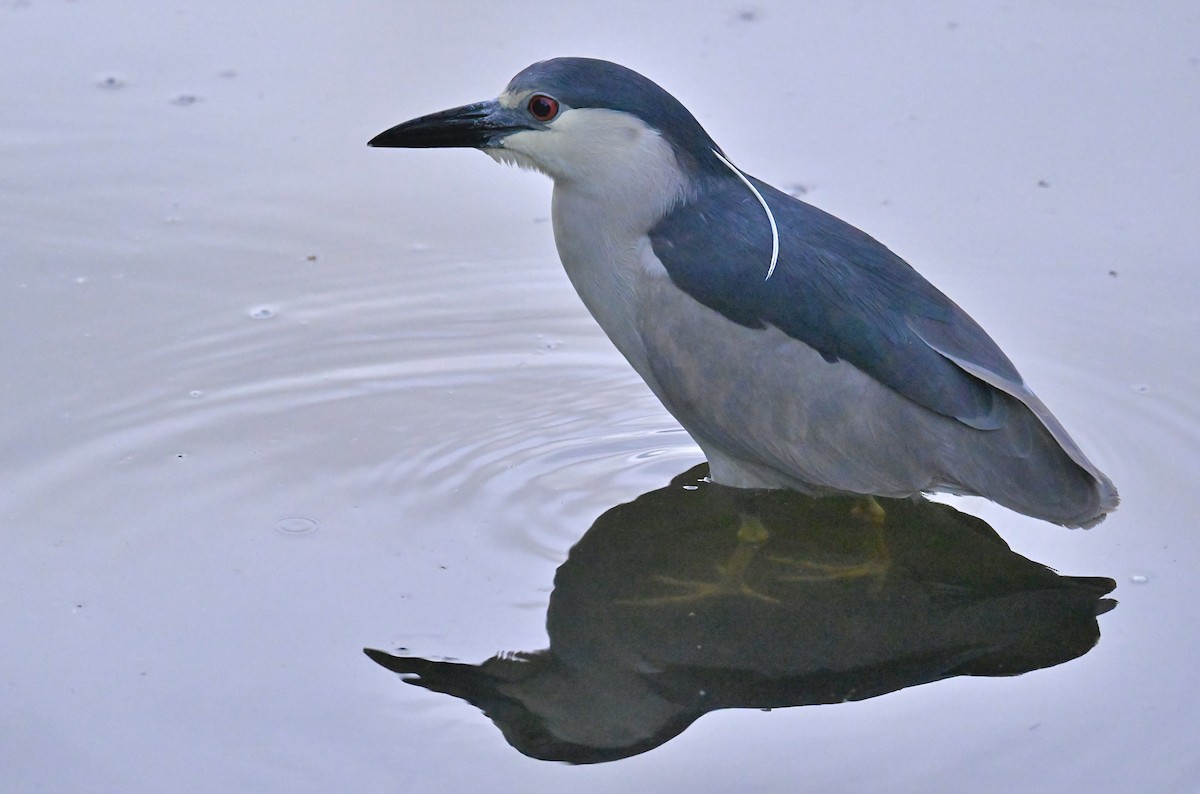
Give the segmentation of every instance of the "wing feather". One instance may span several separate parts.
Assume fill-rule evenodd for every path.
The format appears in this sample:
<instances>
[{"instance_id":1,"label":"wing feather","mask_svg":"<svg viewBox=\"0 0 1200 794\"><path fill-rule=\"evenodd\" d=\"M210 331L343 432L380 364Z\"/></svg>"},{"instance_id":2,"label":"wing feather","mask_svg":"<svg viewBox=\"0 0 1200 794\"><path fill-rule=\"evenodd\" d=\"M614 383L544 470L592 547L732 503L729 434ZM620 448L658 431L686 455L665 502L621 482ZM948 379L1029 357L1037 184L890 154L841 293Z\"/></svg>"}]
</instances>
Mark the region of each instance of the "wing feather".
<instances>
[{"instance_id":1,"label":"wing feather","mask_svg":"<svg viewBox=\"0 0 1200 794\"><path fill-rule=\"evenodd\" d=\"M741 325L753 328L773 326L820 352L828 362L845 360L880 382L929 409L982 430L1002 426L1006 411L995 389L1021 397L1003 384L1023 384L1018 372L992 339L962 310L889 249L856 228L816 208L751 178L779 222L778 265L769 281L761 277L772 258L772 234L755 194L732 179L675 208L649 233L653 249L674 282L696 300Z\"/></svg>"}]
</instances>

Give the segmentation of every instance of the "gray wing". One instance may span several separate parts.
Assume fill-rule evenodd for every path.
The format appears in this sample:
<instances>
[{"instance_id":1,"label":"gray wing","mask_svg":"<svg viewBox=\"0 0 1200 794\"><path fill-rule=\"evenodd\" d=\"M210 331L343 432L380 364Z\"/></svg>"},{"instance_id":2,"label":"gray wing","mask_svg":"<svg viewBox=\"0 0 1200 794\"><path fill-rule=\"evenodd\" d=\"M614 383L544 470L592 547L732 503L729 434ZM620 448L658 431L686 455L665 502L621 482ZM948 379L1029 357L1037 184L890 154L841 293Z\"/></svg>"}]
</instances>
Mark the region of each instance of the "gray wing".
<instances>
[{"instance_id":1,"label":"gray wing","mask_svg":"<svg viewBox=\"0 0 1200 794\"><path fill-rule=\"evenodd\" d=\"M1021 381L1013 381L999 377L992 371L979 365L968 357L964 349L953 336L947 335L944 327L922 323L918 320L910 325L924 342L967 372L995 388L1008 394L1020 401L1032 412L1071 459L1099 482L1115 492L1107 478L1085 455L1061 424L1040 399Z\"/></svg>"},{"instance_id":2,"label":"gray wing","mask_svg":"<svg viewBox=\"0 0 1200 794\"><path fill-rule=\"evenodd\" d=\"M767 280L772 244L768 220L758 200L744 185L731 181L672 211L649 234L655 252L675 284L703 304L746 328L773 326L820 352L829 361L845 360L883 384L927 408L979 429L994 429L1005 422L1004 402L994 392L998 389L1024 401L1030 395L1014 365L975 321L885 246L847 223L756 180L752 180L771 208L780 230L778 263Z\"/></svg>"}]
</instances>

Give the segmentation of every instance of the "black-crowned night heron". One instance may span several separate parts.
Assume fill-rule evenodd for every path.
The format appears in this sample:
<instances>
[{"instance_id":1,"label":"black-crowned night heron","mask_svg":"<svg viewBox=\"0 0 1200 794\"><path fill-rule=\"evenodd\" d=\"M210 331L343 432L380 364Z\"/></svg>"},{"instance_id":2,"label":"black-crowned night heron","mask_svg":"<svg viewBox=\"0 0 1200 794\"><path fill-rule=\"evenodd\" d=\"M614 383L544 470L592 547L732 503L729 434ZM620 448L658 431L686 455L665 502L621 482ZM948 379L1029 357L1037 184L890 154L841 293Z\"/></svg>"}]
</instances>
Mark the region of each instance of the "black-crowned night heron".
<instances>
[{"instance_id":1,"label":"black-crowned night heron","mask_svg":"<svg viewBox=\"0 0 1200 794\"><path fill-rule=\"evenodd\" d=\"M649 79L615 63L583 58L559 58L532 65L515 76L499 98L455 108L396 125L369 142L382 147L474 147L501 161L541 171L554 179L552 220L559 257L583 301L609 338L707 455L713 481L740 488L789 488L810 494L842 492L895 497L936 490L979 495L1025 514L1066 526L1091 526L1117 507L1118 493L1031 390L999 347L967 314L882 244L846 223L738 170L681 103Z\"/></svg>"}]
</instances>

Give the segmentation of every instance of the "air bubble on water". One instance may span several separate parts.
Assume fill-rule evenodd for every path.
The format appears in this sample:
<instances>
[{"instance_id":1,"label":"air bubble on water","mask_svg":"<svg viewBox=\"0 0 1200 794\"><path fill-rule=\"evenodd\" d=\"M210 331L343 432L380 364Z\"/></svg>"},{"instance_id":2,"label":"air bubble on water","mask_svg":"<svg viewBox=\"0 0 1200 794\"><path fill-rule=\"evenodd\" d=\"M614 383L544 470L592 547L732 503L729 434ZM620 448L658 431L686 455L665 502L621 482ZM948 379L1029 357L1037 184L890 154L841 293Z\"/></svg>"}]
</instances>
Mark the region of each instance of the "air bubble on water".
<instances>
[{"instance_id":1,"label":"air bubble on water","mask_svg":"<svg viewBox=\"0 0 1200 794\"><path fill-rule=\"evenodd\" d=\"M290 535L304 535L311 534L317 531L320 527L318 522L309 518L294 516L280 519L274 526L275 530L283 534Z\"/></svg>"},{"instance_id":2,"label":"air bubble on water","mask_svg":"<svg viewBox=\"0 0 1200 794\"><path fill-rule=\"evenodd\" d=\"M252 308L249 312L249 316L254 319L269 319L274 317L277 312L275 308L270 306L263 305Z\"/></svg>"},{"instance_id":3,"label":"air bubble on water","mask_svg":"<svg viewBox=\"0 0 1200 794\"><path fill-rule=\"evenodd\" d=\"M1130 581L1135 584L1143 584L1148 583L1149 577L1145 575L1139 574L1134 575L1130 576Z\"/></svg>"}]
</instances>

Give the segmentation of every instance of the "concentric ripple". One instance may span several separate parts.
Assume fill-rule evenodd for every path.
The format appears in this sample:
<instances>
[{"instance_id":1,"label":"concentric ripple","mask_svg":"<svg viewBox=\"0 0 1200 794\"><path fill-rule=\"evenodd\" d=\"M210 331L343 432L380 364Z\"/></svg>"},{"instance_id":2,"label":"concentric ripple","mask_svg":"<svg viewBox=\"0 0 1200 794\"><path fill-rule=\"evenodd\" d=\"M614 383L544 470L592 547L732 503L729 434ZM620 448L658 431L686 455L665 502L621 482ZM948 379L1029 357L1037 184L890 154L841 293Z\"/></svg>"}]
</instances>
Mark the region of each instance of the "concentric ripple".
<instances>
[{"instance_id":1,"label":"concentric ripple","mask_svg":"<svg viewBox=\"0 0 1200 794\"><path fill-rule=\"evenodd\" d=\"M541 273L545 263L506 263L488 268L441 262L436 266L376 281L373 273L286 301L240 307L175 331L163 344L148 344L108 377L119 386L111 398L84 406L70 405L70 429L8 493L48 498L65 483L87 483L84 473L107 470L117 477L150 479L166 465L206 465L193 488L196 500L256 500L265 492L294 489L319 480L350 501L409 493L450 506L478 505L499 541L555 559L586 526L563 518L590 502L598 512L696 461L698 453L564 288L560 272Z\"/></svg>"}]
</instances>

